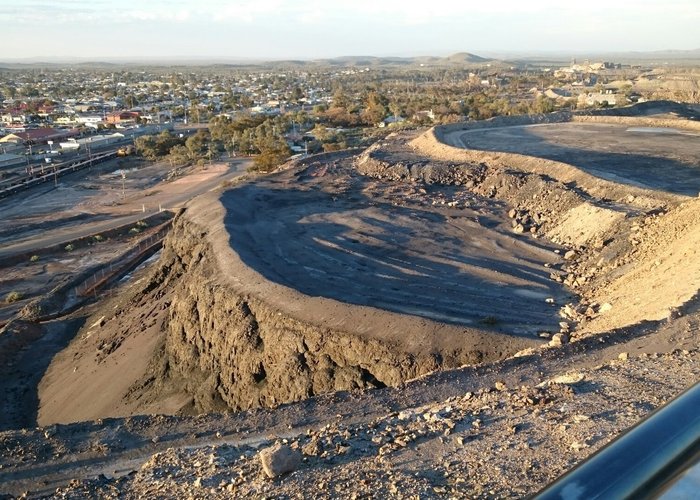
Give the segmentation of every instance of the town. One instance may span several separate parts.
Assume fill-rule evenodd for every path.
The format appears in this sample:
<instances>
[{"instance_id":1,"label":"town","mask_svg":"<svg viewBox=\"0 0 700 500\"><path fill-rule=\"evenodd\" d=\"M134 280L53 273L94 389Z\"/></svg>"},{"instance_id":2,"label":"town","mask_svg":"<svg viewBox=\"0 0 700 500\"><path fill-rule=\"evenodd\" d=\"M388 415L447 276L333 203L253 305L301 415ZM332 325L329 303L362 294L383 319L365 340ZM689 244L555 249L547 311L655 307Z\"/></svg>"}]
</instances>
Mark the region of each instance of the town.
<instances>
[{"instance_id":1,"label":"town","mask_svg":"<svg viewBox=\"0 0 700 500\"><path fill-rule=\"evenodd\" d=\"M650 99L675 99L692 102L700 98L686 69L663 66L596 62L575 63L558 67L529 62L516 64L482 58L471 54L458 54L445 58L394 60L386 64L364 59L310 63L262 65L258 67L214 66L197 68L133 67L116 68L93 66L3 69L0 73L0 189L45 164L54 163L75 152L134 143L136 137L184 128L209 126L202 150L179 156L178 161L195 161L224 154L260 155L260 169L269 169L291 155L335 150L365 145L390 129L485 119L501 115L543 113L561 109L578 109L621 106Z\"/></svg>"}]
</instances>

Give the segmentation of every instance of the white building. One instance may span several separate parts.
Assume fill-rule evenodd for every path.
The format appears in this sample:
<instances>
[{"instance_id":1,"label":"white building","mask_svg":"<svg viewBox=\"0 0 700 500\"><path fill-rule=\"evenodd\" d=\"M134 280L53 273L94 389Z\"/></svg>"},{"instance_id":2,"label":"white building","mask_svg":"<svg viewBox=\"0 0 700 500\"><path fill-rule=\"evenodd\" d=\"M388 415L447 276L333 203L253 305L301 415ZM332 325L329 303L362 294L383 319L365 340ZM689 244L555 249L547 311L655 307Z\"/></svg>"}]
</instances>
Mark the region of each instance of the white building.
<instances>
[{"instance_id":1,"label":"white building","mask_svg":"<svg viewBox=\"0 0 700 500\"><path fill-rule=\"evenodd\" d=\"M98 115L81 115L76 117L76 122L89 126L92 125L96 126L103 122L103 118Z\"/></svg>"}]
</instances>

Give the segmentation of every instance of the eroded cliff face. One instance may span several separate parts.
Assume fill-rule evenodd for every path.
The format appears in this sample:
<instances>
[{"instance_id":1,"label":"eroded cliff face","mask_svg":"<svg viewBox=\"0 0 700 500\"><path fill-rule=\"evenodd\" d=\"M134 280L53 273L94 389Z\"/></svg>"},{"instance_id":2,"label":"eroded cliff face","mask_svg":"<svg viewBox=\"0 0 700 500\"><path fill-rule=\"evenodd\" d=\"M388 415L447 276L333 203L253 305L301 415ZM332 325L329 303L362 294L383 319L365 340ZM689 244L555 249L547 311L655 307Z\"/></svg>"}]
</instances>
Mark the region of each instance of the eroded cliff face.
<instances>
[{"instance_id":1,"label":"eroded cliff face","mask_svg":"<svg viewBox=\"0 0 700 500\"><path fill-rule=\"evenodd\" d=\"M159 266L147 288L159 295L160 287L173 287L169 294L171 303L164 344L153 364L151 376L134 393L162 394L182 389L192 396L191 410L195 412L272 406L332 391L360 389L395 385L423 373L437 369L442 363L438 355L412 355L380 342L344 332L320 327L294 319L259 299L241 293L229 284L218 279L217 263L206 240L206 230L184 217L178 219L167 241ZM473 351L450 361L462 363L481 361L481 353Z\"/></svg>"}]
</instances>

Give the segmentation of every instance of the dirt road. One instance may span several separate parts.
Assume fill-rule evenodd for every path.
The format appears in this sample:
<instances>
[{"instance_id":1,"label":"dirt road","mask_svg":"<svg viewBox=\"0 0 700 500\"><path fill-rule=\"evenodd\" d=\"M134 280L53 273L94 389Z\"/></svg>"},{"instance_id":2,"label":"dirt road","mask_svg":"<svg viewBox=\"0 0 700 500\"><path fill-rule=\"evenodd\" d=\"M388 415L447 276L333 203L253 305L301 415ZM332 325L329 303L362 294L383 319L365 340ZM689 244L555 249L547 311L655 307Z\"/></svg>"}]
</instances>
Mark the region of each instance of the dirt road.
<instances>
[{"instance_id":1,"label":"dirt road","mask_svg":"<svg viewBox=\"0 0 700 500\"><path fill-rule=\"evenodd\" d=\"M5 221L8 227L0 235L0 257L26 252L36 249L69 242L75 239L102 232L137 221L160 210L172 210L181 207L187 200L215 188L225 181L243 174L251 162L243 160L228 164L218 164L169 182L153 182L155 172L146 172L150 167L131 175L128 187L123 198L119 189L96 190L71 176L64 178L58 188L40 186L0 202L0 220ZM111 180L119 184L119 180Z\"/></svg>"}]
</instances>

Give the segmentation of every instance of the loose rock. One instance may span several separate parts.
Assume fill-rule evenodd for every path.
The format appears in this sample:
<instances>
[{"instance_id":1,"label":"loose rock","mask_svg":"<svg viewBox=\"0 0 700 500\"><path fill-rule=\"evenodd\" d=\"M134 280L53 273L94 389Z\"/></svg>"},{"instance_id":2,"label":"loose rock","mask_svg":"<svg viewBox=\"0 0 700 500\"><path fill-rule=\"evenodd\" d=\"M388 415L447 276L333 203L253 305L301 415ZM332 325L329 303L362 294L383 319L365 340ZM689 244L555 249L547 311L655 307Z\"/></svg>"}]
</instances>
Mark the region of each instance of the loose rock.
<instances>
[{"instance_id":1,"label":"loose rock","mask_svg":"<svg viewBox=\"0 0 700 500\"><path fill-rule=\"evenodd\" d=\"M299 467L301 460L301 455L298 451L294 450L288 446L279 443L271 447L264 449L259 454L264 473L270 478L275 478L284 474L295 471Z\"/></svg>"}]
</instances>

